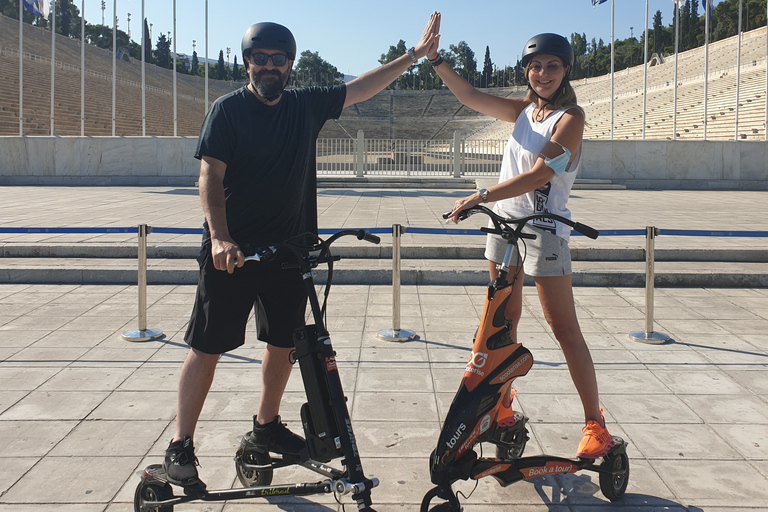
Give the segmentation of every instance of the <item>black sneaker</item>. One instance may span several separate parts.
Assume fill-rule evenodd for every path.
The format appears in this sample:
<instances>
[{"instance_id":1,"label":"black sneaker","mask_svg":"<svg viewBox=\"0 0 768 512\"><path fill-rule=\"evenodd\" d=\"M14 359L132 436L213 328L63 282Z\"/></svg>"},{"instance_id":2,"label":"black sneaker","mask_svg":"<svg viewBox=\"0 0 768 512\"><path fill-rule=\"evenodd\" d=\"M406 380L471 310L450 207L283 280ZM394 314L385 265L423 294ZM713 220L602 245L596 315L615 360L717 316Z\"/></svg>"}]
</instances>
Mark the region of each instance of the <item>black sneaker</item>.
<instances>
[{"instance_id":1,"label":"black sneaker","mask_svg":"<svg viewBox=\"0 0 768 512\"><path fill-rule=\"evenodd\" d=\"M166 452L163 465L168 481L173 484L181 486L189 486L203 483L199 479L196 466L200 464L194 454L194 447L190 436L185 436L181 441L171 442Z\"/></svg>"},{"instance_id":2,"label":"black sneaker","mask_svg":"<svg viewBox=\"0 0 768 512\"><path fill-rule=\"evenodd\" d=\"M308 449L305 440L301 437L291 432L282 421L279 415L272 421L264 425L259 425L255 415L253 418L253 430L244 436L242 445L245 450L253 450L262 454L267 454L271 452L283 455L298 457L302 460L307 460L309 457Z\"/></svg>"}]
</instances>

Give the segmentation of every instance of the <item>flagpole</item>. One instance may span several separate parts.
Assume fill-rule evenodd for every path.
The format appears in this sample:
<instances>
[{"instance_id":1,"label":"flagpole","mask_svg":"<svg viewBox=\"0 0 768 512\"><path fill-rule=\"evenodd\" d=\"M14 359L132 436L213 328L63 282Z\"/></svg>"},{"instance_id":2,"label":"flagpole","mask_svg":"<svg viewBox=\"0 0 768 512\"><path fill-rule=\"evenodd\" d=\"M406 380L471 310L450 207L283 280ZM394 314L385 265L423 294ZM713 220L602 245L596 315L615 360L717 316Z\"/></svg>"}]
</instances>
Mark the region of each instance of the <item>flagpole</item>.
<instances>
[{"instance_id":1,"label":"flagpole","mask_svg":"<svg viewBox=\"0 0 768 512\"><path fill-rule=\"evenodd\" d=\"M141 54L142 52L141 70L142 112L142 136L146 136L146 76L145 72L146 56L146 44L147 38L146 29L145 6L145 0L142 0L142 35Z\"/></svg>"},{"instance_id":2,"label":"flagpole","mask_svg":"<svg viewBox=\"0 0 768 512\"><path fill-rule=\"evenodd\" d=\"M645 34L644 57L644 73L643 96L643 115L642 138L644 141L646 137L647 113L647 83L648 61L648 9L649 5L648 0L646 0L645 11Z\"/></svg>"},{"instance_id":3,"label":"flagpole","mask_svg":"<svg viewBox=\"0 0 768 512\"><path fill-rule=\"evenodd\" d=\"M703 140L707 141L707 127L708 121L707 117L708 97L708 72L709 64L708 59L709 51L708 53L709 41L709 28L710 0L706 0L705 5L705 72L704 95L704 107L703 130Z\"/></svg>"},{"instance_id":4,"label":"flagpole","mask_svg":"<svg viewBox=\"0 0 768 512\"><path fill-rule=\"evenodd\" d=\"M675 55L674 78L673 123L673 131L672 140L676 140L677 134L676 130L677 112L677 101L678 79L678 62L679 46L680 18L680 4L676 1L676 13L675 36Z\"/></svg>"},{"instance_id":5,"label":"flagpole","mask_svg":"<svg viewBox=\"0 0 768 512\"><path fill-rule=\"evenodd\" d=\"M23 1L19 0L19 78L19 136L23 136Z\"/></svg>"},{"instance_id":6,"label":"flagpole","mask_svg":"<svg viewBox=\"0 0 768 512\"><path fill-rule=\"evenodd\" d=\"M85 104L85 31L85 0L81 0L81 104L81 112L80 116L81 120L81 137L84 136L84 122L85 116L84 112Z\"/></svg>"},{"instance_id":7,"label":"flagpole","mask_svg":"<svg viewBox=\"0 0 768 512\"><path fill-rule=\"evenodd\" d=\"M741 52L742 26L742 12L743 0L739 0L739 8L738 23L737 38L738 42L737 53L737 73L736 90L735 113L735 129L734 140L739 140L739 106L740 94Z\"/></svg>"},{"instance_id":8,"label":"flagpole","mask_svg":"<svg viewBox=\"0 0 768 512\"><path fill-rule=\"evenodd\" d=\"M50 111L50 135L54 137L54 96L55 74L55 26L56 28L55 19L55 0L51 4L50 14L51 18L51 28L52 32L51 47L51 81L50 100L51 104Z\"/></svg>"},{"instance_id":9,"label":"flagpole","mask_svg":"<svg viewBox=\"0 0 768 512\"><path fill-rule=\"evenodd\" d=\"M610 110L611 120L610 129L611 141L614 137L614 53L615 49L614 32L614 10L615 0L611 0L611 95Z\"/></svg>"},{"instance_id":10,"label":"flagpole","mask_svg":"<svg viewBox=\"0 0 768 512\"><path fill-rule=\"evenodd\" d=\"M174 127L174 137L178 136L178 121L177 98L177 74L176 70L177 40L176 17L176 0L173 0L173 29L174 33L173 46L173 60L172 64L173 70L173 105Z\"/></svg>"},{"instance_id":11,"label":"flagpole","mask_svg":"<svg viewBox=\"0 0 768 512\"><path fill-rule=\"evenodd\" d=\"M117 0L113 0L113 35L112 58L113 63L112 64L112 136L116 136L116 43L117 21L117 15L116 11L117 5Z\"/></svg>"}]
</instances>

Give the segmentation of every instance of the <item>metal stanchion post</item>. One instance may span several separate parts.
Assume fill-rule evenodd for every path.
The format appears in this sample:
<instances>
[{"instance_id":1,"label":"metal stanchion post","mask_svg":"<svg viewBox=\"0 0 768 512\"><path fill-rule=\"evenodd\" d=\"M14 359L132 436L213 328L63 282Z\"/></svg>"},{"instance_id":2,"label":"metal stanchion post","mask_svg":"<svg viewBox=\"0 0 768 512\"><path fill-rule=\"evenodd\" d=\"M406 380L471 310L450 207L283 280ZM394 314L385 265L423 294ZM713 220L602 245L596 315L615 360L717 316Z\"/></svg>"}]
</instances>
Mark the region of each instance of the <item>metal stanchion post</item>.
<instances>
[{"instance_id":1,"label":"metal stanchion post","mask_svg":"<svg viewBox=\"0 0 768 512\"><path fill-rule=\"evenodd\" d=\"M634 341L652 344L660 344L669 340L669 336L654 331L654 298L655 276L654 266L655 258L654 253L655 243L655 239L657 232L656 228L652 226L646 226L646 281L645 292L646 322L644 331L635 331L629 333L629 338Z\"/></svg>"},{"instance_id":2,"label":"metal stanchion post","mask_svg":"<svg viewBox=\"0 0 768 512\"><path fill-rule=\"evenodd\" d=\"M408 341L413 339L417 336L414 331L400 328L400 286L401 282L400 273L400 243L401 235L404 231L403 227L398 224L394 224L392 228L393 232L392 254L393 264L392 278L393 284L393 328L378 331L377 338L388 341Z\"/></svg>"},{"instance_id":3,"label":"metal stanchion post","mask_svg":"<svg viewBox=\"0 0 768 512\"><path fill-rule=\"evenodd\" d=\"M146 224L138 225L138 311L139 329L125 332L121 335L123 339L136 342L153 340L163 335L162 330L151 329L147 329L147 320L146 316L147 302L147 236L150 230Z\"/></svg>"}]
</instances>

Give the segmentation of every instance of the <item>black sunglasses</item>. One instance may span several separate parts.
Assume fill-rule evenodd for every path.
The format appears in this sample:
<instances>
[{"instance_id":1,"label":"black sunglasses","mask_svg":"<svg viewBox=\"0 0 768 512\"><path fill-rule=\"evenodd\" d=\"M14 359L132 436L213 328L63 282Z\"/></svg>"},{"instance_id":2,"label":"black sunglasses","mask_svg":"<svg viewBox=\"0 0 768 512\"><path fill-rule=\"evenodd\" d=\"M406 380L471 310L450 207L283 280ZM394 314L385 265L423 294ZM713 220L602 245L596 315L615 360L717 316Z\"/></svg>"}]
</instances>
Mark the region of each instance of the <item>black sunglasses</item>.
<instances>
[{"instance_id":1,"label":"black sunglasses","mask_svg":"<svg viewBox=\"0 0 768 512\"><path fill-rule=\"evenodd\" d=\"M279 67L285 65L288 59L286 55L282 54L268 54L260 52L253 52L250 56L254 64L258 66L262 66L266 65L267 61L271 59L274 66Z\"/></svg>"}]
</instances>

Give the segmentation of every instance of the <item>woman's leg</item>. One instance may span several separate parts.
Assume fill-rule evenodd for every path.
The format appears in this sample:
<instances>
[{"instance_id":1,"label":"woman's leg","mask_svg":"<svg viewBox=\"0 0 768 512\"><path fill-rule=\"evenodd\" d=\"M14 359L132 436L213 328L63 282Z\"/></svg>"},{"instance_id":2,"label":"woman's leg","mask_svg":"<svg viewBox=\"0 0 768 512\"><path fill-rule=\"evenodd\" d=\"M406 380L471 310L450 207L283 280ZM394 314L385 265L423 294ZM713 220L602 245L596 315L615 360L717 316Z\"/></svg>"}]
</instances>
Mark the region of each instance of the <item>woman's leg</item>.
<instances>
[{"instance_id":1,"label":"woman's leg","mask_svg":"<svg viewBox=\"0 0 768 512\"><path fill-rule=\"evenodd\" d=\"M560 276L535 278L538 294L545 317L561 347L567 363L571 377L582 401L586 423L582 431L584 435L577 449L577 456L584 458L595 458L603 456L615 443L605 427L599 403L598 389L594 366L590 353L580 329L576 315L570 274Z\"/></svg>"},{"instance_id":2,"label":"woman's leg","mask_svg":"<svg viewBox=\"0 0 768 512\"><path fill-rule=\"evenodd\" d=\"M570 275L550 277L534 277L536 287L545 318L560 345L566 360L571 377L581 399L584 411L585 421L595 421L602 424L599 401L598 389L594 366L588 347L581 332L576 313Z\"/></svg>"}]
</instances>

